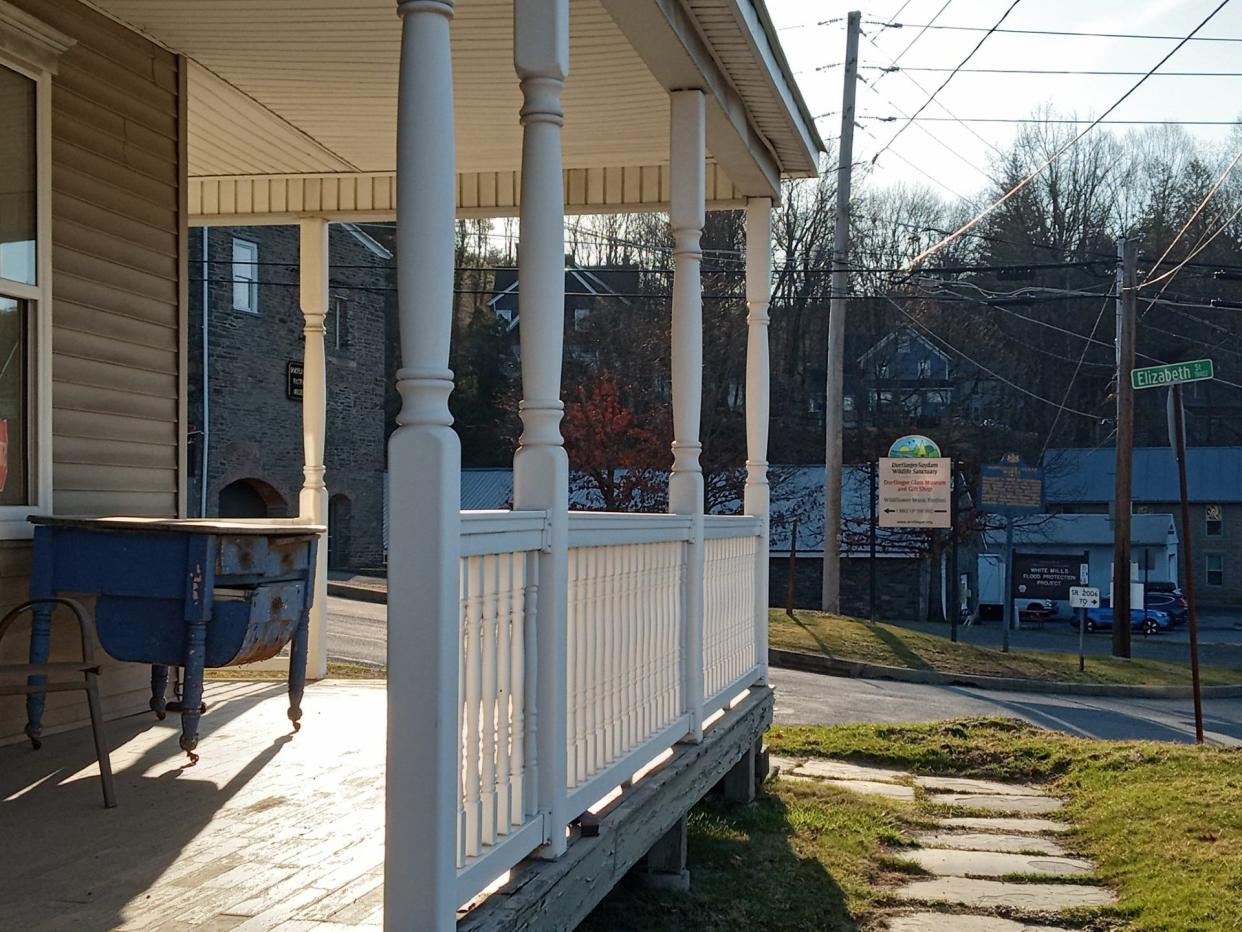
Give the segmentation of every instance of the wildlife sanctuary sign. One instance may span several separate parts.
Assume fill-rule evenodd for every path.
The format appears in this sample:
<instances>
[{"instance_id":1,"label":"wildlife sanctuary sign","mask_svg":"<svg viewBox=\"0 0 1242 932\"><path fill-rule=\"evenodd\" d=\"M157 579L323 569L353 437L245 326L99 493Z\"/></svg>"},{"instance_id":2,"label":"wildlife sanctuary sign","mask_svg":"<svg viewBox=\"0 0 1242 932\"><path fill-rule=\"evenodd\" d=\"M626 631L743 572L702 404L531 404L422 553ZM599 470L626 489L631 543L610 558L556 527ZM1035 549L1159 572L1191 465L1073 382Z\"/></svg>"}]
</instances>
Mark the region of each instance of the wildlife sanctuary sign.
<instances>
[{"instance_id":1,"label":"wildlife sanctuary sign","mask_svg":"<svg viewBox=\"0 0 1242 932\"><path fill-rule=\"evenodd\" d=\"M878 525L885 528L951 528L951 460L947 458L902 458L888 457L879 459Z\"/></svg>"}]
</instances>

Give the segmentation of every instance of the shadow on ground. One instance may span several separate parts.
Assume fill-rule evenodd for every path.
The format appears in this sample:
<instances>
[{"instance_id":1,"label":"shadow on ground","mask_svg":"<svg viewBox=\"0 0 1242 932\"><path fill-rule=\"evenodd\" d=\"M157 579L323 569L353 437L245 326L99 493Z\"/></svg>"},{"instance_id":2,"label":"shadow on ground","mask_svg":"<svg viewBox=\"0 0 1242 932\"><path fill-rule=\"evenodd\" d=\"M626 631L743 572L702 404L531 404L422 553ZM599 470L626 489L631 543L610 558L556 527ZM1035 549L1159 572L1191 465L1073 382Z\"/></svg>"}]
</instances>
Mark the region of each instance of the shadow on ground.
<instances>
[{"instance_id":1,"label":"shadow on ground","mask_svg":"<svg viewBox=\"0 0 1242 932\"><path fill-rule=\"evenodd\" d=\"M817 858L799 854L794 847L795 828L787 805L778 797L764 794L752 806L734 807L710 796L691 813L688 862L692 885L689 893L658 892L642 887L633 873L606 898L579 928L584 932L712 932L719 930L752 929L767 932L858 932L859 926L848 910L846 892Z\"/></svg>"},{"instance_id":2,"label":"shadow on ground","mask_svg":"<svg viewBox=\"0 0 1242 932\"><path fill-rule=\"evenodd\" d=\"M45 736L43 749L34 752L27 743L0 748L0 857L0 925L6 929L77 930L126 927L125 909L180 859L183 849L210 823L217 812L271 762L290 735L256 743L257 753L222 786L197 776L195 769L178 764L179 723L175 714L160 724L149 713L105 724L107 746L116 748L159 731L162 735L115 773L118 808L103 809L89 728ZM251 683L213 690L211 710L204 718L199 774L211 768L211 732L284 689L283 684L256 690Z\"/></svg>"}]
</instances>

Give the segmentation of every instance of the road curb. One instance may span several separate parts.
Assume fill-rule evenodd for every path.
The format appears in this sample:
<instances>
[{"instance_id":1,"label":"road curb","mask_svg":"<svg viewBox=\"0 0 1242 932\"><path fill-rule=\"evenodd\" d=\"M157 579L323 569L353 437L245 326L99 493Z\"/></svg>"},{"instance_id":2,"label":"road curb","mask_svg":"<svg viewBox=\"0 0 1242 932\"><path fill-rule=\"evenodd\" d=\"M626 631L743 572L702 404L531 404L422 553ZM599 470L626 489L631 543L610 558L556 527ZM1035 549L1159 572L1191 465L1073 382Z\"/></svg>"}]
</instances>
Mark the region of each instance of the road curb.
<instances>
[{"instance_id":1,"label":"road curb","mask_svg":"<svg viewBox=\"0 0 1242 932\"><path fill-rule=\"evenodd\" d=\"M999 691L1030 692L1080 696L1170 699L1192 699L1191 686L1172 686L1105 684L1070 682L1053 682L981 675L954 674L887 666L857 661L848 661L814 654L769 647L769 662L771 666L825 675L854 678L883 679L927 685L952 685ZM1201 692L1204 698L1242 698L1242 685L1204 686Z\"/></svg>"},{"instance_id":2,"label":"road curb","mask_svg":"<svg viewBox=\"0 0 1242 932\"><path fill-rule=\"evenodd\" d=\"M375 588L357 586L330 580L327 584L327 592L329 596L344 598L379 604L387 604L387 594L386 590Z\"/></svg>"}]
</instances>

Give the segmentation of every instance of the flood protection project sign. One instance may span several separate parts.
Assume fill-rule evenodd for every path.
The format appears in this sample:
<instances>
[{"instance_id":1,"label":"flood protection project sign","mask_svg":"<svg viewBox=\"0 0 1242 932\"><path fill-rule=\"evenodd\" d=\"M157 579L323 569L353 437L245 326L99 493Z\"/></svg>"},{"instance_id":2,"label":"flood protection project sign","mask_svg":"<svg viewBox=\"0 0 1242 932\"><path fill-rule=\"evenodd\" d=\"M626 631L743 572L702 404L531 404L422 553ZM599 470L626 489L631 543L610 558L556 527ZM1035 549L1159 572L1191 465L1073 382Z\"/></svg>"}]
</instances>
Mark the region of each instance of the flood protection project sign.
<instances>
[{"instance_id":1,"label":"flood protection project sign","mask_svg":"<svg viewBox=\"0 0 1242 932\"><path fill-rule=\"evenodd\" d=\"M947 458L888 458L879 459L878 526L885 528L951 528L951 460Z\"/></svg>"},{"instance_id":2,"label":"flood protection project sign","mask_svg":"<svg viewBox=\"0 0 1242 932\"><path fill-rule=\"evenodd\" d=\"M1069 599L1070 588L1080 586L1080 576L1083 553L1073 554L1033 554L1015 553L1013 557L1013 597L1017 599L1046 599L1064 601Z\"/></svg>"}]
</instances>

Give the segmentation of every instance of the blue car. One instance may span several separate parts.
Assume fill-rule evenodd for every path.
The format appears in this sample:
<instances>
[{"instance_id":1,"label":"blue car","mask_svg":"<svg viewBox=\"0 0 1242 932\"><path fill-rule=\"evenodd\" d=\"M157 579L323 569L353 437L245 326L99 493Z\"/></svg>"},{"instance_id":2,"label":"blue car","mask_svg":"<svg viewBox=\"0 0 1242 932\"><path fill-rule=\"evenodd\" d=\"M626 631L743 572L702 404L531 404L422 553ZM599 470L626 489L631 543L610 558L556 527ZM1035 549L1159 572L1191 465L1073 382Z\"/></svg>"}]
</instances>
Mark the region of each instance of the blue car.
<instances>
[{"instance_id":1,"label":"blue car","mask_svg":"<svg viewBox=\"0 0 1242 932\"><path fill-rule=\"evenodd\" d=\"M1149 636L1163 630L1170 630L1173 625L1168 613L1152 609L1143 609L1133 608L1130 613L1132 630ZM1085 625L1085 629L1089 634L1099 630L1111 630L1114 620L1114 613L1112 607L1103 607L1096 609L1088 609ZM1073 627L1078 627L1078 620L1075 616L1070 622Z\"/></svg>"}]
</instances>

